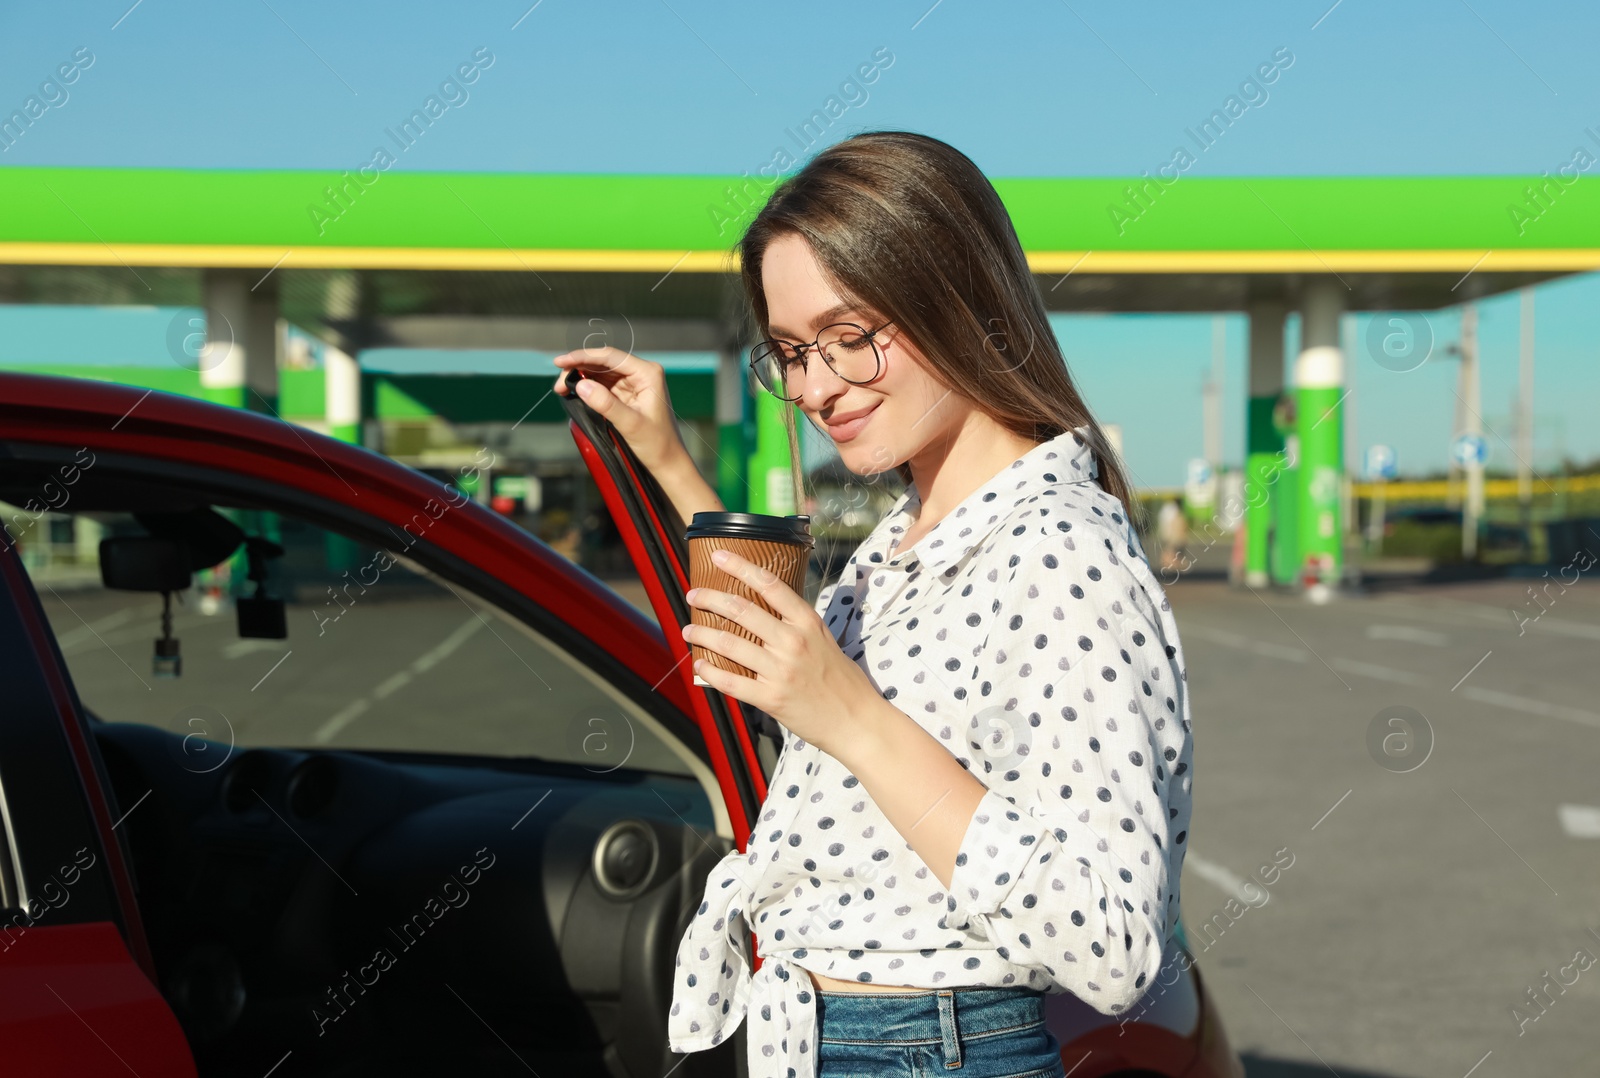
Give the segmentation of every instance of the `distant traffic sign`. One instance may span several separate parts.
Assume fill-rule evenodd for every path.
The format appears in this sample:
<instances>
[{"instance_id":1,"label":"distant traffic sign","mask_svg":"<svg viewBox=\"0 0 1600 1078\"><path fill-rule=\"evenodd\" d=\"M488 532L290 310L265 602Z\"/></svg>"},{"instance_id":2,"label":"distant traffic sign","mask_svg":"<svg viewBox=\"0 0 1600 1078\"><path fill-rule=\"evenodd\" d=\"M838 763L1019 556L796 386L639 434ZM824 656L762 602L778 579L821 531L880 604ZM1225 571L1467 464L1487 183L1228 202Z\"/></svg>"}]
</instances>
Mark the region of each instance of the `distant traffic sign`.
<instances>
[{"instance_id":1,"label":"distant traffic sign","mask_svg":"<svg viewBox=\"0 0 1600 1078\"><path fill-rule=\"evenodd\" d=\"M1218 477L1211 463L1203 458L1192 458L1187 464L1187 477L1185 487L1185 503L1192 508L1204 508L1216 505Z\"/></svg>"},{"instance_id":2,"label":"distant traffic sign","mask_svg":"<svg viewBox=\"0 0 1600 1078\"><path fill-rule=\"evenodd\" d=\"M1481 434L1461 434L1453 440L1450 451L1452 459L1461 466L1481 465L1486 462L1489 454L1488 442Z\"/></svg>"},{"instance_id":3,"label":"distant traffic sign","mask_svg":"<svg viewBox=\"0 0 1600 1078\"><path fill-rule=\"evenodd\" d=\"M1394 479L1397 474L1397 455L1392 447L1385 445L1371 445L1366 451L1364 461L1364 470L1370 478Z\"/></svg>"}]
</instances>

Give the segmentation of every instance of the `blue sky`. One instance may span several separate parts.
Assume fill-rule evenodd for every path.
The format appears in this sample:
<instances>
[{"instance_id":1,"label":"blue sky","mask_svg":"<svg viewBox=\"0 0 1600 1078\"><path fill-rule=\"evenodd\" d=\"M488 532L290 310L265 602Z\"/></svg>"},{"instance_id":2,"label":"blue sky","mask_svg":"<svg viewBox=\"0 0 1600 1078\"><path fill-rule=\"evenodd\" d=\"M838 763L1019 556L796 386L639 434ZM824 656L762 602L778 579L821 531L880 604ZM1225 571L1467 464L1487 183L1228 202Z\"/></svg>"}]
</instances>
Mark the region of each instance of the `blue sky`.
<instances>
[{"instance_id":1,"label":"blue sky","mask_svg":"<svg viewBox=\"0 0 1600 1078\"><path fill-rule=\"evenodd\" d=\"M96 57L59 105L2 156L0 164L218 167L352 167L368 159L384 128L412 110L480 47L495 57L463 101L397 168L736 173L766 164L791 128L835 93L852 102L845 127L918 129L956 144L992 176L1136 174L1168 160L1181 135L1282 47L1295 57L1249 120L1197 166L1210 175L1450 174L1537 173L1569 161L1586 127L1600 123L1600 72L1593 60L1600 10L1570 2L1535 7L1496 0L1422 0L1399 7L1358 0L1218 5L939 1L788 5L662 0L363 5L251 0L225 5L162 0L9 6L0 16L0 112L14 109L81 45ZM1185 459L1201 449L1198 386L1211 361L1210 317L1106 317L1057 322L1074 373L1102 418L1123 424L1130 465L1150 484L1180 482ZM1600 391L1590 311L1600 310L1600 280L1592 275L1538 288L1540 468L1564 425L1566 452L1585 460L1600 454L1600 429L1587 416ZM1452 414L1454 365L1445 361L1399 376L1358 354L1352 355L1358 442L1395 444L1404 472L1443 464ZM1505 416L1516 379L1517 299L1487 301L1480 310L1486 417ZM1228 318L1228 457L1237 458L1242 437L1243 321ZM874 54L891 58L870 86L840 88ZM1439 341L1454 339L1457 311L1430 314Z\"/></svg>"}]
</instances>

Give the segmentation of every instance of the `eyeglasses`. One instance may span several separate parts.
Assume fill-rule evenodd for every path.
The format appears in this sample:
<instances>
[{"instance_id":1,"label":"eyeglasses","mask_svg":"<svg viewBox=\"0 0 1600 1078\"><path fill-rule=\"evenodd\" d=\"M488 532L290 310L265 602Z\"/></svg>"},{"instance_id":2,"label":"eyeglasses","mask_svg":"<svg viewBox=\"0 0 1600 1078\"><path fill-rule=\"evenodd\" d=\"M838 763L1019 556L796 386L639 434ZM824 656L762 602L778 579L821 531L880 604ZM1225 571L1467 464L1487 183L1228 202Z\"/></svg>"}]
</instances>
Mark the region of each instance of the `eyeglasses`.
<instances>
[{"instance_id":1,"label":"eyeglasses","mask_svg":"<svg viewBox=\"0 0 1600 1078\"><path fill-rule=\"evenodd\" d=\"M808 349L820 352L830 369L842 379L853 384L863 384L877 377L883 361L873 338L891 323L887 321L875 329L869 330L857 324L845 322L833 324L823 328L814 342L798 345L769 339L759 342L752 350L750 361L751 368L764 387L780 399L791 402L799 400L803 394Z\"/></svg>"}]
</instances>

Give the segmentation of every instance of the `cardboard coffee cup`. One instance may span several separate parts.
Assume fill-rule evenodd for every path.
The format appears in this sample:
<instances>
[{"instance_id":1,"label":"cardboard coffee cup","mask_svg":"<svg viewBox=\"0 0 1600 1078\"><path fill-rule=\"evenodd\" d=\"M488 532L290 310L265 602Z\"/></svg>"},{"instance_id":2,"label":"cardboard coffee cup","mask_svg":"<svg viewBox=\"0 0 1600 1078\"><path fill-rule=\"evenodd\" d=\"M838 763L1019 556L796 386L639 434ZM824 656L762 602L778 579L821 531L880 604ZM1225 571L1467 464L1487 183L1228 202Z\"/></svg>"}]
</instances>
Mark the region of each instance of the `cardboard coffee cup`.
<instances>
[{"instance_id":1,"label":"cardboard coffee cup","mask_svg":"<svg viewBox=\"0 0 1600 1078\"><path fill-rule=\"evenodd\" d=\"M690 588L706 587L735 594L753 602L770 613L777 614L750 586L716 566L710 558L714 550L727 549L776 574L789 587L802 596L811 551L815 541L809 530L809 515L783 516L721 511L703 511L695 513L685 533L690 553ZM760 645L760 638L737 623L712 612L691 605L692 623L726 630ZM705 660L717 668L746 676L753 676L752 671L716 652L691 642L692 661ZM696 673L695 685L710 685Z\"/></svg>"}]
</instances>

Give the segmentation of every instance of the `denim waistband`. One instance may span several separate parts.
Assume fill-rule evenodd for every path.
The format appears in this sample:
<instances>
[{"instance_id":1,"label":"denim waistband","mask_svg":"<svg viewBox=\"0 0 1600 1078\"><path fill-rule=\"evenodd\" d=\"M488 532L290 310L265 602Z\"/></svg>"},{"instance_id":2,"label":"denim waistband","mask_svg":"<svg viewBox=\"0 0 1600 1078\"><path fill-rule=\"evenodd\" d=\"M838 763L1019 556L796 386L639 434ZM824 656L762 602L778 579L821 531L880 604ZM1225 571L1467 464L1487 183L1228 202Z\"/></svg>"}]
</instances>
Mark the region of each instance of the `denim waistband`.
<instances>
[{"instance_id":1,"label":"denim waistband","mask_svg":"<svg viewBox=\"0 0 1600 1078\"><path fill-rule=\"evenodd\" d=\"M948 1049L957 1029L962 1040L1025 1029L1043 1022L1043 991L1023 986L1004 987L975 987L898 992L818 992L819 1042L867 1044L945 1044Z\"/></svg>"}]
</instances>

